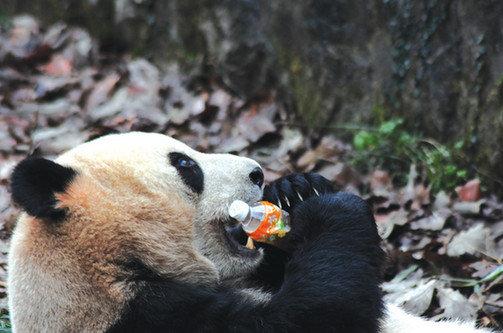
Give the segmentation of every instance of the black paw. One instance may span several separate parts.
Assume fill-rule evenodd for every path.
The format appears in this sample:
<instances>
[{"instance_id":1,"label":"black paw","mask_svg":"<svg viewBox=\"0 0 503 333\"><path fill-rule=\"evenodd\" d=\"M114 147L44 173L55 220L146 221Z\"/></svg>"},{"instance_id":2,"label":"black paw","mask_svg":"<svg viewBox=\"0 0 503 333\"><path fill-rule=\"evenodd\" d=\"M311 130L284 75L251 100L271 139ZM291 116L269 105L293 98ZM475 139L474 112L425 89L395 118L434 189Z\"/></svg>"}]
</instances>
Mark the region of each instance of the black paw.
<instances>
[{"instance_id":1,"label":"black paw","mask_svg":"<svg viewBox=\"0 0 503 333\"><path fill-rule=\"evenodd\" d=\"M311 244L325 244L320 247L327 250L331 248L339 248L345 246L355 253L360 253L376 259L376 267L380 265L380 259L381 251L379 246L380 240L371 208L365 200L353 194L340 192L336 194L328 194L312 197L298 204L292 213L292 229L289 233L289 243L292 249L297 249L300 245L312 240Z\"/></svg>"},{"instance_id":2,"label":"black paw","mask_svg":"<svg viewBox=\"0 0 503 333\"><path fill-rule=\"evenodd\" d=\"M300 202L306 200L311 197L333 192L332 186L329 180L317 174L311 173L304 173L302 174L295 174L286 176L279 179L266 186L264 190L263 200L271 202L279 206L283 209L289 212Z\"/></svg>"}]
</instances>

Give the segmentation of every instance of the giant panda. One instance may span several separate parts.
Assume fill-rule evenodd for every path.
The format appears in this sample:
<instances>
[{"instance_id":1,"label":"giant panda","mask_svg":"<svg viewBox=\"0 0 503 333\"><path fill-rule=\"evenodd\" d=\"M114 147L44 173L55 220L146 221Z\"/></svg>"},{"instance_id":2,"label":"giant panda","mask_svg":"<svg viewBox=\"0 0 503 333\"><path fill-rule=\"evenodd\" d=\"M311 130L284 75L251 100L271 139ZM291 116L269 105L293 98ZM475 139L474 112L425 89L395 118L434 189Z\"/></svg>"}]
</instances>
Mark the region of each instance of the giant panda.
<instances>
[{"instance_id":1,"label":"giant panda","mask_svg":"<svg viewBox=\"0 0 503 333\"><path fill-rule=\"evenodd\" d=\"M453 323L433 323L407 314L398 308L382 303L379 285L379 278L383 256L373 216L365 201L354 195L333 192L327 180L315 174L297 174L284 177L264 187L264 175L259 165L251 159L225 154L203 154L174 139L160 134L134 132L105 136L83 144L63 154L54 161L30 156L16 167L11 177L12 198L25 212L20 217L12 237L8 266L8 296L14 332L353 332L458 332L475 332L470 326ZM266 245L251 250L244 246L246 237L236 222L228 217L228 207L236 198L251 203L263 199L276 203L291 213L292 221L288 252Z\"/></svg>"}]
</instances>

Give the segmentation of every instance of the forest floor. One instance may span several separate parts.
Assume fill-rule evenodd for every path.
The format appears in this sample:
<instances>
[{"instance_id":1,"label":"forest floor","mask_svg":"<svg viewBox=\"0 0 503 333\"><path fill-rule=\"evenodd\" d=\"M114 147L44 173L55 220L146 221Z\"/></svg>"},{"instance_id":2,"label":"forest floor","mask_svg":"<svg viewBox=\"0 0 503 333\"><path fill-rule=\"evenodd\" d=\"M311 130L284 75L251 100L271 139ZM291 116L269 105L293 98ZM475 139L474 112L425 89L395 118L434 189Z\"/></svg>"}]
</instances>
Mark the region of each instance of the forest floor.
<instances>
[{"instance_id":1,"label":"forest floor","mask_svg":"<svg viewBox=\"0 0 503 333\"><path fill-rule=\"evenodd\" d=\"M39 154L51 158L84 141L109 133L133 131L151 131L171 135L199 151L233 153L254 158L264 167L267 182L292 172L317 172L328 178L340 189L357 193L372 204L385 249L389 259L383 275L383 289L386 299L412 312L437 319L448 318L477 319L482 326L503 328L503 203L488 193L481 193L477 180L458 188L458 194L432 193L412 167L407 184L399 189L394 185L388 172L379 169L365 174L351 165L352 146L344 142L334 133L325 134L321 140L293 124L291 115L276 101L274 91L263 92L248 100L233 96L210 78L204 86L197 84L199 73L185 73L176 64L157 66L144 59L102 53L96 41L84 30L59 24L42 29L34 18L18 17L10 27L0 27L0 302L3 313L8 314L6 302L6 265L10 236L20 211L10 201L9 176L15 165L28 154Z\"/></svg>"}]
</instances>

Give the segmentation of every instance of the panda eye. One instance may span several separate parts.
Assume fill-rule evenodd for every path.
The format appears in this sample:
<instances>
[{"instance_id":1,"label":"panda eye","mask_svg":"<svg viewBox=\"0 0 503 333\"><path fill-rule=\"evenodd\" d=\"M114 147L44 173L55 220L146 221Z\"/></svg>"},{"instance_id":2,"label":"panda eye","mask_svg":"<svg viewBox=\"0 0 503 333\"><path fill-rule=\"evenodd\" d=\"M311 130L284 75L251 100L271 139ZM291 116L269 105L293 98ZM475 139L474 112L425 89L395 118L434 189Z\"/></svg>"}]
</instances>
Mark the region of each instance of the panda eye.
<instances>
[{"instance_id":1,"label":"panda eye","mask_svg":"<svg viewBox=\"0 0 503 333\"><path fill-rule=\"evenodd\" d=\"M178 161L178 165L183 168L190 168L196 165L196 161L195 163L193 160L185 158L180 158Z\"/></svg>"},{"instance_id":2,"label":"panda eye","mask_svg":"<svg viewBox=\"0 0 503 333\"><path fill-rule=\"evenodd\" d=\"M175 152L171 152L168 156L171 163L177 170L179 175L186 185L196 193L201 194L204 188L204 175L202 170L198 163L186 155L181 153Z\"/></svg>"},{"instance_id":3,"label":"panda eye","mask_svg":"<svg viewBox=\"0 0 503 333\"><path fill-rule=\"evenodd\" d=\"M184 168L186 169L191 168L197 166L197 163L189 157L187 155L179 153L174 152L169 154L169 156L171 164L177 168Z\"/></svg>"}]
</instances>

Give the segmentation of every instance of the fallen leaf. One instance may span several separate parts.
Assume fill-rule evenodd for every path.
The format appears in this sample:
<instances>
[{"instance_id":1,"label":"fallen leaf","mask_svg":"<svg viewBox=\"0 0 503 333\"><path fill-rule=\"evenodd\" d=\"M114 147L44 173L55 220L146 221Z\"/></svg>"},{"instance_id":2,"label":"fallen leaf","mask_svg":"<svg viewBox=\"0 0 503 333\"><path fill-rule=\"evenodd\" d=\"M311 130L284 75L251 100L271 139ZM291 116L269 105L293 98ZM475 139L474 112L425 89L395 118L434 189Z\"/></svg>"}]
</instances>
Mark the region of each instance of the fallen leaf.
<instances>
[{"instance_id":1,"label":"fallen leaf","mask_svg":"<svg viewBox=\"0 0 503 333\"><path fill-rule=\"evenodd\" d=\"M418 315L422 315L429 307L431 303L437 282L436 280L427 280L425 279L420 281L417 285L412 288L408 287L403 290L397 294L396 298L390 300L390 298L384 298L390 301L394 304L403 307L407 311L414 314Z\"/></svg>"},{"instance_id":2,"label":"fallen leaf","mask_svg":"<svg viewBox=\"0 0 503 333\"><path fill-rule=\"evenodd\" d=\"M67 25L61 22L58 22L49 27L47 31L43 37L43 43L50 46L51 49L54 50L61 48L66 42L67 44L70 34L70 30Z\"/></svg>"},{"instance_id":3,"label":"fallen leaf","mask_svg":"<svg viewBox=\"0 0 503 333\"><path fill-rule=\"evenodd\" d=\"M499 202L494 197L487 199L484 201L484 205L482 207L482 212L483 216L493 220L503 220L503 203Z\"/></svg>"},{"instance_id":4,"label":"fallen leaf","mask_svg":"<svg viewBox=\"0 0 503 333\"><path fill-rule=\"evenodd\" d=\"M402 189L402 197L403 203L406 203L414 199L415 193L414 186L415 188L415 182L418 175L417 170L415 164L411 164L409 171L408 178L406 186Z\"/></svg>"},{"instance_id":5,"label":"fallen leaf","mask_svg":"<svg viewBox=\"0 0 503 333\"><path fill-rule=\"evenodd\" d=\"M439 191L441 192L438 192L435 198L433 205L433 210L445 209L445 208L449 207L451 203L451 198L443 191Z\"/></svg>"},{"instance_id":6,"label":"fallen leaf","mask_svg":"<svg viewBox=\"0 0 503 333\"><path fill-rule=\"evenodd\" d=\"M443 312L437 316L433 318L434 320L445 319L458 319L468 321L472 321L476 319L477 315L478 307L473 304L458 291L450 288L445 288L441 287L437 289L437 294L439 301L441 310L443 308Z\"/></svg>"},{"instance_id":7,"label":"fallen leaf","mask_svg":"<svg viewBox=\"0 0 503 333\"><path fill-rule=\"evenodd\" d=\"M247 139L240 137L236 137L238 138L234 138L224 139L221 144L220 151L223 153L240 152L249 145L249 143Z\"/></svg>"},{"instance_id":8,"label":"fallen leaf","mask_svg":"<svg viewBox=\"0 0 503 333\"><path fill-rule=\"evenodd\" d=\"M416 230L420 229L425 230L442 230L447 219L448 215L448 211L444 211L442 214L439 210L430 215L416 221L410 222L411 229Z\"/></svg>"},{"instance_id":9,"label":"fallen leaf","mask_svg":"<svg viewBox=\"0 0 503 333\"><path fill-rule=\"evenodd\" d=\"M480 200L482 196L480 186L480 182L477 178L466 183L465 185L456 187L455 190L461 200L462 201L467 202L472 201L476 201Z\"/></svg>"},{"instance_id":10,"label":"fallen leaf","mask_svg":"<svg viewBox=\"0 0 503 333\"><path fill-rule=\"evenodd\" d=\"M33 136L34 144L40 147L45 154L59 154L85 141L88 137L88 130L84 130L83 120L75 117L71 117L63 124L58 127L53 127L39 128L34 131ZM80 131L74 131L77 127Z\"/></svg>"},{"instance_id":11,"label":"fallen leaf","mask_svg":"<svg viewBox=\"0 0 503 333\"><path fill-rule=\"evenodd\" d=\"M334 164L325 166L318 171L319 174L330 180L332 180L338 178L344 173L347 168L346 164L342 162L339 162Z\"/></svg>"},{"instance_id":12,"label":"fallen leaf","mask_svg":"<svg viewBox=\"0 0 503 333\"><path fill-rule=\"evenodd\" d=\"M480 200L476 202L471 201L467 202L457 202L453 205L453 209L456 211L461 214L472 215L480 215L482 212L483 206L485 201L484 200Z\"/></svg>"},{"instance_id":13,"label":"fallen leaf","mask_svg":"<svg viewBox=\"0 0 503 333\"><path fill-rule=\"evenodd\" d=\"M492 305L496 307L503 308L503 298L501 293L498 293L494 294L489 294L489 295L486 300L486 303Z\"/></svg>"},{"instance_id":14,"label":"fallen leaf","mask_svg":"<svg viewBox=\"0 0 503 333\"><path fill-rule=\"evenodd\" d=\"M120 76L116 73L112 73L99 82L95 84L93 89L87 98L86 107L87 110L93 110L99 105L105 102L110 96L112 91L116 85L120 78Z\"/></svg>"},{"instance_id":15,"label":"fallen leaf","mask_svg":"<svg viewBox=\"0 0 503 333\"><path fill-rule=\"evenodd\" d=\"M424 206L429 204L430 202L430 192L428 188L423 185L425 184L420 183L414 187L414 195L412 203L410 209L413 210L419 210Z\"/></svg>"},{"instance_id":16,"label":"fallen leaf","mask_svg":"<svg viewBox=\"0 0 503 333\"><path fill-rule=\"evenodd\" d=\"M42 70L46 75L57 76L67 76L71 74L72 70L72 66L71 61L62 55L58 54L52 57L49 63L42 66Z\"/></svg>"},{"instance_id":17,"label":"fallen leaf","mask_svg":"<svg viewBox=\"0 0 503 333\"><path fill-rule=\"evenodd\" d=\"M39 25L38 21L31 16L27 15L21 15L13 18L12 22L13 26L11 30L10 42L8 45L13 53L14 53L19 57L27 57L40 43L40 37L38 36L39 30Z\"/></svg>"},{"instance_id":18,"label":"fallen leaf","mask_svg":"<svg viewBox=\"0 0 503 333\"><path fill-rule=\"evenodd\" d=\"M310 149L305 152L297 161L297 167L305 172L310 172L317 166L319 162L327 162L333 164L339 161L339 156L343 150L342 143L331 136L327 136L323 138L321 142L314 150Z\"/></svg>"},{"instance_id":19,"label":"fallen leaf","mask_svg":"<svg viewBox=\"0 0 503 333\"><path fill-rule=\"evenodd\" d=\"M41 76L37 79L35 91L37 99L42 99L55 96L62 97L67 90L77 86L79 82L78 78L69 77L53 76Z\"/></svg>"},{"instance_id":20,"label":"fallen leaf","mask_svg":"<svg viewBox=\"0 0 503 333\"><path fill-rule=\"evenodd\" d=\"M468 266L476 271L472 273L472 277L477 278L482 278L486 276L493 271L497 266L497 264L491 262L485 261L478 261L476 262L471 264Z\"/></svg>"},{"instance_id":21,"label":"fallen leaf","mask_svg":"<svg viewBox=\"0 0 503 333\"><path fill-rule=\"evenodd\" d=\"M281 132L282 139L277 149L275 149L272 155L273 158L282 158L289 155L290 153L298 151L303 145L304 137L301 131L298 129L283 128Z\"/></svg>"},{"instance_id":22,"label":"fallen leaf","mask_svg":"<svg viewBox=\"0 0 503 333\"><path fill-rule=\"evenodd\" d=\"M18 104L23 103L36 101L37 95L33 89L34 88L23 88L16 90L10 97L10 102L14 104Z\"/></svg>"},{"instance_id":23,"label":"fallen leaf","mask_svg":"<svg viewBox=\"0 0 503 333\"><path fill-rule=\"evenodd\" d=\"M483 224L478 224L465 231L461 231L458 235L454 236L450 243L447 246L447 255L452 256L459 256L465 254L476 254L486 250L486 244L488 240L489 230L485 228Z\"/></svg>"},{"instance_id":24,"label":"fallen leaf","mask_svg":"<svg viewBox=\"0 0 503 333\"><path fill-rule=\"evenodd\" d=\"M0 166L0 183L1 183L7 180L14 168L18 162L18 160L17 159L13 159L11 160L1 161Z\"/></svg>"},{"instance_id":25,"label":"fallen leaf","mask_svg":"<svg viewBox=\"0 0 503 333\"><path fill-rule=\"evenodd\" d=\"M370 178L370 187L373 192L378 195L382 192L385 191L387 194L392 188L392 182L391 178L387 172L385 171L379 170L375 170L372 174Z\"/></svg>"},{"instance_id":26,"label":"fallen leaf","mask_svg":"<svg viewBox=\"0 0 503 333\"><path fill-rule=\"evenodd\" d=\"M379 235L384 239L388 238L394 229L395 225L402 226L408 223L408 213L404 210L397 210L399 211L394 211L386 215L376 215L376 219Z\"/></svg>"},{"instance_id":27,"label":"fallen leaf","mask_svg":"<svg viewBox=\"0 0 503 333\"><path fill-rule=\"evenodd\" d=\"M301 156L297 161L297 166L301 169L307 172L313 170L316 165L316 164L320 159L320 153L317 149L315 150L308 150L303 154Z\"/></svg>"},{"instance_id":28,"label":"fallen leaf","mask_svg":"<svg viewBox=\"0 0 503 333\"><path fill-rule=\"evenodd\" d=\"M276 127L269 118L262 114L250 115L244 114L237 122L236 126L242 135L252 143L256 142L267 133L273 133L276 131Z\"/></svg>"},{"instance_id":29,"label":"fallen leaf","mask_svg":"<svg viewBox=\"0 0 503 333\"><path fill-rule=\"evenodd\" d=\"M406 269L408 275L404 280L401 276L403 272L399 273L392 281L382 283L382 288L385 293L384 300L392 304L402 307L411 313L418 315L422 315L429 307L431 303L435 289L440 283L438 280L433 280L422 278L423 274L421 269L411 273Z\"/></svg>"},{"instance_id":30,"label":"fallen leaf","mask_svg":"<svg viewBox=\"0 0 503 333\"><path fill-rule=\"evenodd\" d=\"M214 106L218 108L218 114L223 115L223 119L220 115L219 119L222 120L227 116L226 112L229 107L233 102L233 97L229 94L223 90L219 89L215 90L217 91L212 92L208 100L207 104L210 106Z\"/></svg>"}]
</instances>

